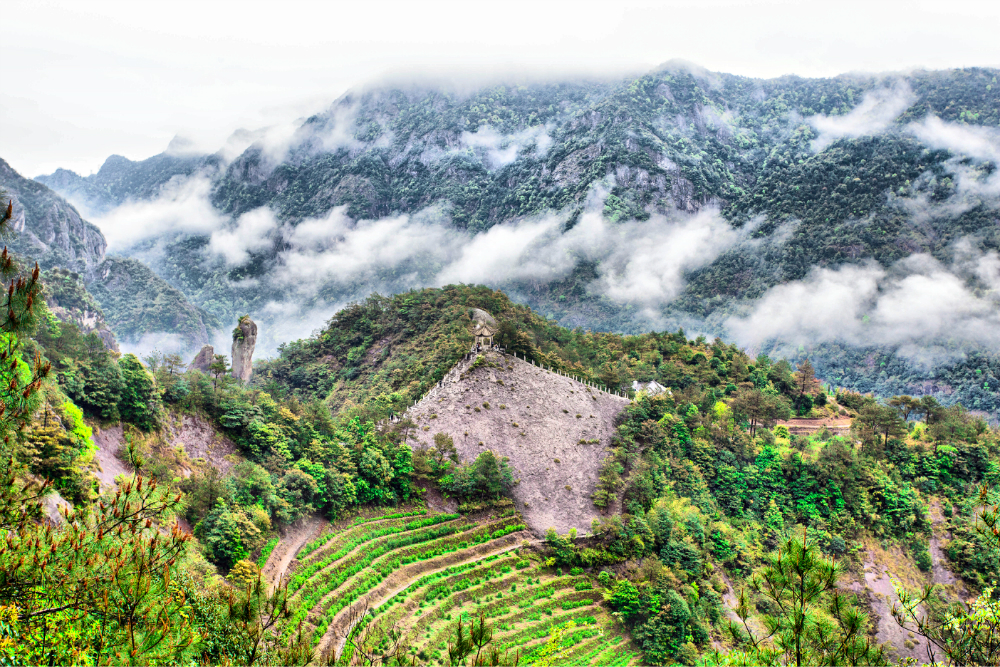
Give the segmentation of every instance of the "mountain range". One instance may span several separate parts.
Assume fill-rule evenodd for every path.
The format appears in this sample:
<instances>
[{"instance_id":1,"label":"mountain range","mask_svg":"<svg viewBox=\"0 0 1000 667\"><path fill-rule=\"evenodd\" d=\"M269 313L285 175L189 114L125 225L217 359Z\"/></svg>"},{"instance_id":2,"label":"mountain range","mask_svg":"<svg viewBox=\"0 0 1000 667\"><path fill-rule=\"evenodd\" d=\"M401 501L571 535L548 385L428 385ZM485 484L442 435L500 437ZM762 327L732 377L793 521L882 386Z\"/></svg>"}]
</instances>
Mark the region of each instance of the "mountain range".
<instances>
[{"instance_id":1,"label":"mountain range","mask_svg":"<svg viewBox=\"0 0 1000 667\"><path fill-rule=\"evenodd\" d=\"M995 415L1000 407L996 285L1000 279L997 156L998 95L995 70L981 69L761 80L706 71L684 63L670 63L641 76L618 79L494 84L462 89L440 85L377 85L347 94L323 111L285 126L238 132L216 154L196 154L180 139L165 153L138 162L112 155L97 173L85 177L63 170L23 183L7 169L0 184L24 203L25 227L45 243L47 262L82 271L116 334L128 345L175 345L188 351L204 340L225 337L218 324L249 312L261 326L260 348L273 354L281 343L308 335L342 306L369 295L461 282L489 284L565 326L630 333L683 327L689 332L723 336L751 350L810 359L826 383L879 394L926 393ZM115 256L105 258L102 238L75 211L100 226Z\"/></svg>"}]
</instances>

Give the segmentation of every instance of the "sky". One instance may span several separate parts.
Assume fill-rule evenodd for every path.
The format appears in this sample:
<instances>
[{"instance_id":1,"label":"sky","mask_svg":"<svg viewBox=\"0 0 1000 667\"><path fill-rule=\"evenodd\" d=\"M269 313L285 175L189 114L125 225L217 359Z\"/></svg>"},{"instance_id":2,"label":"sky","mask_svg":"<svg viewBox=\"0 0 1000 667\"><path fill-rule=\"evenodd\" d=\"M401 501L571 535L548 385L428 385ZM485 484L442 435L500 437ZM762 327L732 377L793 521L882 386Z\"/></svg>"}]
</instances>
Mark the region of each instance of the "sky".
<instances>
[{"instance_id":1,"label":"sky","mask_svg":"<svg viewBox=\"0 0 1000 667\"><path fill-rule=\"evenodd\" d=\"M1000 3L960 1L770 2L711 0L643 2L633 0L550 2L544 0L487 2L429 0L328 2L98 1L3 0L4 35L0 44L0 156L29 178L65 167L86 175L97 170L110 153L140 160L163 151L175 135L214 152L236 128L254 129L295 119L321 109L348 90L388 78L445 77L474 82L500 77L616 76L643 72L671 59L683 59L714 70L761 78L793 74L812 77L844 73L1000 65Z\"/></svg>"}]
</instances>

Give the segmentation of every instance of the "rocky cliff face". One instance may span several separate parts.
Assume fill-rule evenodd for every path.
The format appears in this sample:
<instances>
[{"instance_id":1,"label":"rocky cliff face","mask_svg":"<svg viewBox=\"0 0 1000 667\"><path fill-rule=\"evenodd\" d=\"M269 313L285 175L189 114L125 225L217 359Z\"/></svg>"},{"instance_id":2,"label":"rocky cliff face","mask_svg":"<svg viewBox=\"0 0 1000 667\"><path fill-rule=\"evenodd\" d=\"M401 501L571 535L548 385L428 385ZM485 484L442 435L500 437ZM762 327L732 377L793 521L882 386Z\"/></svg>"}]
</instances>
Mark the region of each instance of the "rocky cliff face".
<instances>
[{"instance_id":1,"label":"rocky cliff face","mask_svg":"<svg viewBox=\"0 0 1000 667\"><path fill-rule=\"evenodd\" d=\"M189 349L204 345L210 338L208 331L220 325L215 318L190 303L183 293L169 285L139 260L106 256L107 243L98 227L82 219L76 208L43 184L23 177L0 158L0 189L12 200L16 236L8 245L15 254L29 265L35 261L47 272L58 269L78 275L85 287L66 290L67 285L53 286L62 292L55 298L53 312L64 320L73 321L86 331L95 330L110 348L117 349L116 340L132 344L138 343L148 334L178 336Z\"/></svg>"},{"instance_id":2,"label":"rocky cliff face","mask_svg":"<svg viewBox=\"0 0 1000 667\"><path fill-rule=\"evenodd\" d=\"M14 252L23 257L29 257L39 262L43 269L60 266L80 273L88 280L93 276L97 266L104 260L107 243L97 226L83 220L75 208L44 185L21 176L0 158L0 186L13 203L14 226L19 235L9 245Z\"/></svg>"},{"instance_id":3,"label":"rocky cliff face","mask_svg":"<svg viewBox=\"0 0 1000 667\"><path fill-rule=\"evenodd\" d=\"M207 313L190 303L183 293L169 285L144 264L134 259L110 256L99 266L94 280L88 283L88 289L107 314L108 320L120 340L137 344L146 334L160 334L179 337L188 349L196 349L210 340L209 329L218 327L219 323Z\"/></svg>"},{"instance_id":4,"label":"rocky cliff face","mask_svg":"<svg viewBox=\"0 0 1000 667\"><path fill-rule=\"evenodd\" d=\"M214 358L214 349L212 345L205 344L201 349L189 366L189 370L197 370L208 375L209 372L209 368Z\"/></svg>"},{"instance_id":5,"label":"rocky cliff face","mask_svg":"<svg viewBox=\"0 0 1000 667\"><path fill-rule=\"evenodd\" d=\"M232 358L232 376L244 382L249 382L252 372L252 357L257 337L257 326L249 316L242 316L233 333Z\"/></svg>"},{"instance_id":6,"label":"rocky cliff face","mask_svg":"<svg viewBox=\"0 0 1000 667\"><path fill-rule=\"evenodd\" d=\"M86 288L79 274L63 269L57 268L46 271L42 276L42 280L46 302L53 314L62 321L75 323L84 333L95 332L108 350L120 352L117 341L105 318L103 311Z\"/></svg>"}]
</instances>

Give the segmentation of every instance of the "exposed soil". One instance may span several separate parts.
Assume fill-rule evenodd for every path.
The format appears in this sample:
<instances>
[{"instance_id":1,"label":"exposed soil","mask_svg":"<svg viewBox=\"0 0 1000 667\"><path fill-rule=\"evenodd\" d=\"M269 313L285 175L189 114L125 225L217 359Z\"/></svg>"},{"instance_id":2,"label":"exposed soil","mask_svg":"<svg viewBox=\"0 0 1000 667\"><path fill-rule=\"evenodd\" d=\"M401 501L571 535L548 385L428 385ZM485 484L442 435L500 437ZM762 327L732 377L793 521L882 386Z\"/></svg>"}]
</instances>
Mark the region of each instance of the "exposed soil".
<instances>
[{"instance_id":1,"label":"exposed soil","mask_svg":"<svg viewBox=\"0 0 1000 667\"><path fill-rule=\"evenodd\" d=\"M888 567L878 563L870 556L864 563L864 579L865 587L870 593L870 599L874 615L878 618L876 640L881 643L888 643L894 650L890 656L897 661L904 658L911 658L918 664L927 664L931 662L926 654L927 644L926 640L918 636L910 637L910 633L897 623L891 613L892 606L898 602L898 597L890 580ZM912 649L906 646L907 640L912 644Z\"/></svg>"},{"instance_id":2,"label":"exposed soil","mask_svg":"<svg viewBox=\"0 0 1000 667\"><path fill-rule=\"evenodd\" d=\"M929 513L932 525L932 536L929 542L929 551L932 561L932 584L943 586L952 586L955 594L961 597L968 596L962 583L946 565L947 560L944 554L943 549L951 539L951 534L946 531L944 527L945 520L943 515L941 506L937 501L929 506Z\"/></svg>"},{"instance_id":3,"label":"exposed soil","mask_svg":"<svg viewBox=\"0 0 1000 667\"><path fill-rule=\"evenodd\" d=\"M933 573L923 573L918 570L909 554L902 551L898 546L886 551L874 544L867 544L862 574L845 587L869 603L871 610L871 616L877 622L876 641L891 646L888 657L896 662L909 657L916 664L928 664L932 662L927 654L928 644L927 640L899 625L891 613L892 608L899 600L889 575L900 581L906 590L919 593L920 589L932 581Z\"/></svg>"},{"instance_id":4,"label":"exposed soil","mask_svg":"<svg viewBox=\"0 0 1000 667\"><path fill-rule=\"evenodd\" d=\"M240 459L238 452L234 444L225 436L217 433L208 421L197 415L185 415L176 415L176 420L171 420L166 429L165 438L173 448L182 447L194 463L205 462L217 468L221 475L225 475Z\"/></svg>"},{"instance_id":5,"label":"exposed soil","mask_svg":"<svg viewBox=\"0 0 1000 667\"><path fill-rule=\"evenodd\" d=\"M97 466L95 474L99 481L102 492L112 490L116 487L115 478L119 475L132 475L132 468L120 460L117 456L118 449L123 442L123 427L120 424L102 429L95 429L94 441L98 448L94 460Z\"/></svg>"},{"instance_id":6,"label":"exposed soil","mask_svg":"<svg viewBox=\"0 0 1000 667\"><path fill-rule=\"evenodd\" d=\"M500 457L508 457L519 483L513 489L514 500L529 527L539 536L551 527L564 534L574 527L582 534L589 533L591 521L600 513L590 500L596 488L600 463L607 453L614 431L614 419L630 401L519 359L493 352L484 352L487 364L471 371L473 359L462 361L407 414L419 426L412 447L433 446L433 435L442 431L452 437L462 461L470 461L488 448Z\"/></svg>"},{"instance_id":7,"label":"exposed soil","mask_svg":"<svg viewBox=\"0 0 1000 667\"><path fill-rule=\"evenodd\" d=\"M849 432L852 420L848 417L838 417L836 418L808 419L797 418L778 422L778 425L782 425L788 428L790 434L794 434L801 435L813 433L826 428L834 434L844 434Z\"/></svg>"},{"instance_id":8,"label":"exposed soil","mask_svg":"<svg viewBox=\"0 0 1000 667\"><path fill-rule=\"evenodd\" d=\"M229 439L215 431L209 422L200 416L171 414L162 435L162 442L168 447L175 449L182 448L193 465L213 465L224 476L240 458L237 449ZM95 458L96 468L95 475L99 480L102 492L116 488L115 477L119 475L131 476L133 472L131 466L121 460L117 455L124 442L123 426L118 424L104 428L95 428L94 441L98 448ZM192 474L192 469L181 463L177 474L187 477ZM181 457L181 461L189 460Z\"/></svg>"},{"instance_id":9,"label":"exposed soil","mask_svg":"<svg viewBox=\"0 0 1000 667\"><path fill-rule=\"evenodd\" d=\"M311 515L286 528L275 547L270 554L262 570L265 579L272 588L279 584L299 550L312 539L320 534L329 522L319 515Z\"/></svg>"},{"instance_id":10,"label":"exposed soil","mask_svg":"<svg viewBox=\"0 0 1000 667\"><path fill-rule=\"evenodd\" d=\"M46 516L49 522L54 525L59 525L65 522L65 519L61 512L61 509L72 505L54 489L48 492L41 501Z\"/></svg>"},{"instance_id":11,"label":"exposed soil","mask_svg":"<svg viewBox=\"0 0 1000 667\"><path fill-rule=\"evenodd\" d=\"M433 485L425 489L424 500L429 510L435 513L442 513L449 514L457 512L459 504L455 498L445 498L439 488Z\"/></svg>"}]
</instances>

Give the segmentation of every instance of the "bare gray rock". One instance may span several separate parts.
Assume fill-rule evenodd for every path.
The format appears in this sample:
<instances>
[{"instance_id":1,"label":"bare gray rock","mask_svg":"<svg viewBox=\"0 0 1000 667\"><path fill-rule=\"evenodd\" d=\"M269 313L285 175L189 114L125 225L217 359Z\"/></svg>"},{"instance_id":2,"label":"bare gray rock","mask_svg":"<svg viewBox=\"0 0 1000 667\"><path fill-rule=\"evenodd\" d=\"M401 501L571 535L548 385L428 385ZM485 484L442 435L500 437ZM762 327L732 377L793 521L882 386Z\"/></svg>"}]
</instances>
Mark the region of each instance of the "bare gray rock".
<instances>
[{"instance_id":1,"label":"bare gray rock","mask_svg":"<svg viewBox=\"0 0 1000 667\"><path fill-rule=\"evenodd\" d=\"M257 326L249 316L242 316L233 333L232 358L232 376L245 383L250 381L252 371L252 357L257 336Z\"/></svg>"},{"instance_id":2,"label":"bare gray rock","mask_svg":"<svg viewBox=\"0 0 1000 667\"><path fill-rule=\"evenodd\" d=\"M22 177L4 161L0 159L0 185L13 205L13 227L19 234L7 245L21 257L29 257L39 262L43 269L55 266L62 266L81 273L88 279L93 276L95 269L105 258L106 242L99 229L94 225L83 220L76 209L42 184Z\"/></svg>"},{"instance_id":3,"label":"bare gray rock","mask_svg":"<svg viewBox=\"0 0 1000 667\"><path fill-rule=\"evenodd\" d=\"M189 366L189 370L197 370L208 375L210 368L210 366L214 358L214 346L205 344L201 349Z\"/></svg>"},{"instance_id":4,"label":"bare gray rock","mask_svg":"<svg viewBox=\"0 0 1000 667\"><path fill-rule=\"evenodd\" d=\"M606 457L615 432L615 418L630 402L626 399L580 382L570 376L544 369L514 357L487 351L478 367L474 357L458 363L431 391L406 413L418 426L412 448L434 446L433 436L440 431L452 437L461 460L468 463L488 449L499 457L507 457L519 481L511 491L517 507L533 532L541 537L550 526L562 534L575 527L581 534L589 533L592 520L602 514L592 503L601 462Z\"/></svg>"}]
</instances>

